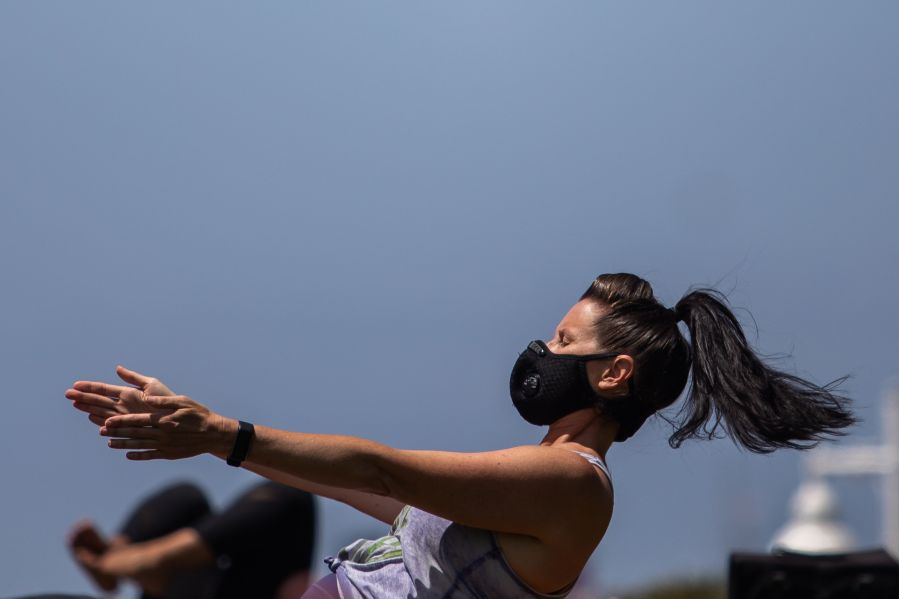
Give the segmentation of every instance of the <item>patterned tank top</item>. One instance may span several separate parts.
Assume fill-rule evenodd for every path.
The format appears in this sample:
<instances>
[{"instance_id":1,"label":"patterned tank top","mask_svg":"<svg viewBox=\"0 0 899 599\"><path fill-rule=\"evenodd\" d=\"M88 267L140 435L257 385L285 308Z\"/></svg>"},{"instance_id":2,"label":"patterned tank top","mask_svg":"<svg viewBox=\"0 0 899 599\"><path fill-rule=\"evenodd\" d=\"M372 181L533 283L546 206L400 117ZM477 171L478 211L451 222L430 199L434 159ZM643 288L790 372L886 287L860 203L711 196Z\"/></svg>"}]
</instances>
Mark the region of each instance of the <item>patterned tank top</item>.
<instances>
[{"instance_id":1,"label":"patterned tank top","mask_svg":"<svg viewBox=\"0 0 899 599\"><path fill-rule=\"evenodd\" d=\"M388 535L376 540L359 540L341 549L336 557L329 557L325 561L335 574L342 599L559 599L567 596L572 586L555 593L540 593L531 588L515 574L505 559L493 532L461 525L407 505L399 513ZM575 452L603 471L611 482L608 468L602 460L587 453Z\"/></svg>"}]
</instances>

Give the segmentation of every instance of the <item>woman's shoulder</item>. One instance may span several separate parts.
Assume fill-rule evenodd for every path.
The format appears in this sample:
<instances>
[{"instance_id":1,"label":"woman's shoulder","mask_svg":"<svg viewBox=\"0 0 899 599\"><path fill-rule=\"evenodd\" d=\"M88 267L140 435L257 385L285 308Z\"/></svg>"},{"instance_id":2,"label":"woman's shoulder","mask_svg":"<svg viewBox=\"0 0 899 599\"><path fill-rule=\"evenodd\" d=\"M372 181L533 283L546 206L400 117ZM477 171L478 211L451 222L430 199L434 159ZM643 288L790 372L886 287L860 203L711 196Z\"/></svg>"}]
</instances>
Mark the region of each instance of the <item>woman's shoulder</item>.
<instances>
[{"instance_id":1,"label":"woman's shoulder","mask_svg":"<svg viewBox=\"0 0 899 599\"><path fill-rule=\"evenodd\" d=\"M569 478L579 479L576 487L567 487L571 492L559 492L555 498L555 507L548 513L542 513L539 517L545 521L552 522L551 533L537 539L520 535L496 534L497 539L512 570L532 587L544 592L561 588L575 579L603 537L611 520L613 501L612 485L605 462L598 453L577 444L562 444L540 446L545 456L552 456L552 463Z\"/></svg>"},{"instance_id":2,"label":"woman's shoulder","mask_svg":"<svg viewBox=\"0 0 899 599\"><path fill-rule=\"evenodd\" d=\"M612 489L611 472L604 458L594 449L577 443L569 442L564 442L551 445L542 445L541 447L554 451L560 460L564 460L575 467L579 464L581 472L588 472L583 466L588 465L592 468L589 471L603 482L611 493Z\"/></svg>"}]
</instances>

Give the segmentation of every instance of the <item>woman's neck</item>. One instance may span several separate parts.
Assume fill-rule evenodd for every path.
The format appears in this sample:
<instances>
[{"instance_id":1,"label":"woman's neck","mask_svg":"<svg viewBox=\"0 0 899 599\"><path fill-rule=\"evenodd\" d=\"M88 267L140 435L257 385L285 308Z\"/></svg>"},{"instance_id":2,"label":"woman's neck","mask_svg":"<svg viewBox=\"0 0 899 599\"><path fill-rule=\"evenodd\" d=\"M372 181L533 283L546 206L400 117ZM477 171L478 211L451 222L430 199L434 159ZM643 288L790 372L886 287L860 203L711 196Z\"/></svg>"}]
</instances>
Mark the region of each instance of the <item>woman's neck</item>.
<instances>
[{"instance_id":1,"label":"woman's neck","mask_svg":"<svg viewBox=\"0 0 899 599\"><path fill-rule=\"evenodd\" d=\"M615 438L619 425L616 421L605 418L593 408L585 408L571 413L559 419L550 425L549 430L539 445L554 446L564 444L575 444L594 451L605 461L607 452Z\"/></svg>"}]
</instances>

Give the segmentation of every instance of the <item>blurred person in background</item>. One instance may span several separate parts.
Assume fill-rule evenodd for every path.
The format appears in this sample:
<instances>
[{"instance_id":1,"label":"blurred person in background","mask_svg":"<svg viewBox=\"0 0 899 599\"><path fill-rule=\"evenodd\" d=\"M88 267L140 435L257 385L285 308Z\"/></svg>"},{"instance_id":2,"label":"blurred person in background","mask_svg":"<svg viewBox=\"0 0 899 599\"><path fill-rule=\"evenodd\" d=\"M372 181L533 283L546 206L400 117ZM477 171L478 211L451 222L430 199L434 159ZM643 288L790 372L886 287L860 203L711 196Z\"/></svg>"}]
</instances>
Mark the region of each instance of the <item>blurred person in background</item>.
<instances>
[{"instance_id":1,"label":"blurred person in background","mask_svg":"<svg viewBox=\"0 0 899 599\"><path fill-rule=\"evenodd\" d=\"M304 491L272 482L254 485L220 513L215 513L203 492L195 485L184 483L170 485L140 502L119 532L107 541L89 520L78 523L70 533L69 542L73 556L100 590L114 592L123 578L139 585L144 599L234 599L252 597L271 599L296 599L308 586L315 535L315 498Z\"/></svg>"},{"instance_id":2,"label":"blurred person in background","mask_svg":"<svg viewBox=\"0 0 899 599\"><path fill-rule=\"evenodd\" d=\"M658 302L648 281L627 273L599 275L565 315L548 341L532 341L513 364L509 393L521 417L534 425L550 427L539 443L479 453L400 450L360 438L284 431L227 418L184 395L175 395L156 379L119 367L118 374L129 386L78 380L65 394L110 439L108 444L133 460L178 459L209 453L275 481L343 502L392 526L389 534L377 540L358 540L326 560L333 573L311 586L303 599L466 598L561 598L567 595L610 524L614 493L606 457L611 445L630 438L650 416L675 402L693 378L669 444L676 448L689 438L714 438L724 432L745 449L762 454L781 448L805 449L854 423L846 398L835 393L833 384L820 386L766 365L749 345L738 322L721 295L712 290L691 290L671 309ZM334 397L308 398L308 402L340 400L338 387ZM423 410L419 427L435 426ZM352 376L353 358L346 359L347 376ZM433 384L447 385L458 371ZM403 385L403 371L397 369L397 385Z\"/></svg>"}]
</instances>

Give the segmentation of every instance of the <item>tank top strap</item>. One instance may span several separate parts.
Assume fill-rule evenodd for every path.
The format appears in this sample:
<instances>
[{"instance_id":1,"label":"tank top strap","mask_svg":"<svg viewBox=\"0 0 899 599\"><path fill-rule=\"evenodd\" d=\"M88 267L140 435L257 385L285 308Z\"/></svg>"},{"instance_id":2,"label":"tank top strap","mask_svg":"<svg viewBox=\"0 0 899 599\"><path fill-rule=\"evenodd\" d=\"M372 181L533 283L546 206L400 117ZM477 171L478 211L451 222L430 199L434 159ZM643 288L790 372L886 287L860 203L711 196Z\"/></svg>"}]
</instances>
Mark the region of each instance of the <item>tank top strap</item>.
<instances>
[{"instance_id":1,"label":"tank top strap","mask_svg":"<svg viewBox=\"0 0 899 599\"><path fill-rule=\"evenodd\" d=\"M600 458L587 453L574 450L569 450L582 457L593 465L597 467L604 472L614 495L614 488L611 475L608 467L604 461Z\"/></svg>"}]
</instances>

